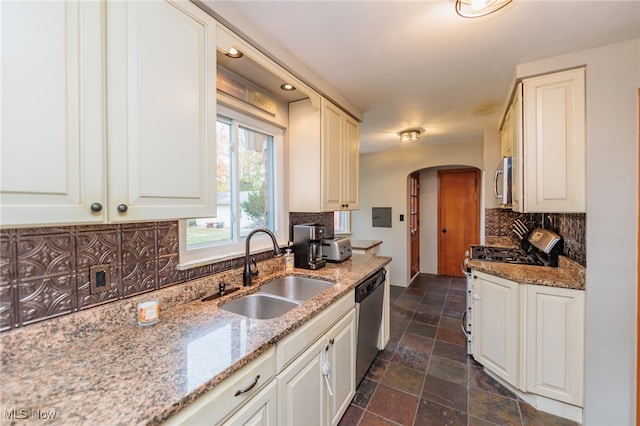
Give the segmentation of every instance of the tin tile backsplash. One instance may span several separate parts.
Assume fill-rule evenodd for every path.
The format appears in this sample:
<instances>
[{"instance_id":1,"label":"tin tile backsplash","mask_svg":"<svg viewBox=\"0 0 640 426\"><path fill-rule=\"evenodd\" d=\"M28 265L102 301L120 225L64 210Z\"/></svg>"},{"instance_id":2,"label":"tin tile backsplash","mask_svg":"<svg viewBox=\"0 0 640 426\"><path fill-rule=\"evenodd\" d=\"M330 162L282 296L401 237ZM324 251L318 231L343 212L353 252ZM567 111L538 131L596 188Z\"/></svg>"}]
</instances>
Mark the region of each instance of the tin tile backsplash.
<instances>
[{"instance_id":1,"label":"tin tile backsplash","mask_svg":"<svg viewBox=\"0 0 640 426\"><path fill-rule=\"evenodd\" d=\"M485 236L487 240L501 238L510 238L514 246L518 240L512 232L512 227L514 220L519 219L523 221L528 228L545 227L553 230L564 238L564 255L586 267L586 214L582 213L520 213L497 208L485 210Z\"/></svg>"},{"instance_id":2,"label":"tin tile backsplash","mask_svg":"<svg viewBox=\"0 0 640 426\"><path fill-rule=\"evenodd\" d=\"M183 271L178 270L178 222L170 221L115 225L55 227L0 230L0 332L154 290L242 266L243 258L228 260ZM96 265L107 265L109 279L103 292L91 294L90 269ZM260 260L271 257L271 253L265 252L255 256Z\"/></svg>"}]
</instances>

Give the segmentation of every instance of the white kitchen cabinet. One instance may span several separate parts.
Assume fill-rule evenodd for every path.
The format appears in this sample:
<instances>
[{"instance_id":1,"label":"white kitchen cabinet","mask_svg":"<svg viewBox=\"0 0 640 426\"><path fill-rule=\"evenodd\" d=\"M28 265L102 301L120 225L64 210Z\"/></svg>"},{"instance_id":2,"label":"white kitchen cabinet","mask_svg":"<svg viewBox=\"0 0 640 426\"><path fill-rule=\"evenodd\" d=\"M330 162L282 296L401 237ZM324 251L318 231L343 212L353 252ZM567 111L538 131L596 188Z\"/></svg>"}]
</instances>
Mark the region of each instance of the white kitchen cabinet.
<instances>
[{"instance_id":1,"label":"white kitchen cabinet","mask_svg":"<svg viewBox=\"0 0 640 426\"><path fill-rule=\"evenodd\" d=\"M276 383L277 382L273 381L256 395L231 417L223 423L226 426L238 426L243 425L262 426L277 425L277 413L276 400L277 396Z\"/></svg>"},{"instance_id":2,"label":"white kitchen cabinet","mask_svg":"<svg viewBox=\"0 0 640 426\"><path fill-rule=\"evenodd\" d=\"M170 219L216 215L215 163L216 75L215 20L192 3L184 1L122 2L2 2L2 146L0 198L2 226L56 225Z\"/></svg>"},{"instance_id":3,"label":"white kitchen cabinet","mask_svg":"<svg viewBox=\"0 0 640 426\"><path fill-rule=\"evenodd\" d=\"M278 424L294 425L311 423L320 425L329 424L336 425L346 410L355 393L356 321L354 307L325 334L313 343L308 349L277 376L278 390Z\"/></svg>"},{"instance_id":4,"label":"white kitchen cabinet","mask_svg":"<svg viewBox=\"0 0 640 426\"><path fill-rule=\"evenodd\" d=\"M321 98L319 110L313 106L311 101L307 99L290 103L289 108L289 157L290 179L290 211L311 212L346 210L355 210L359 208L358 182L359 152L359 130L358 123L337 107L326 100Z\"/></svg>"},{"instance_id":5,"label":"white kitchen cabinet","mask_svg":"<svg viewBox=\"0 0 640 426\"><path fill-rule=\"evenodd\" d=\"M515 114L511 119L512 130L518 133L513 141L514 173L514 189L517 200L513 205L514 210L522 212L586 212L586 131L585 72L584 67L531 78L526 78L517 86L514 102L522 104L522 116ZM522 140L517 144L517 138Z\"/></svg>"},{"instance_id":6,"label":"white kitchen cabinet","mask_svg":"<svg viewBox=\"0 0 640 426\"><path fill-rule=\"evenodd\" d=\"M100 33L104 20L101 2L58 1L54 2L34 2L2 1L0 5L2 39L1 84L2 111L1 118L0 216L3 226L82 223L99 223L105 221L105 150L104 41Z\"/></svg>"},{"instance_id":7,"label":"white kitchen cabinet","mask_svg":"<svg viewBox=\"0 0 640 426\"><path fill-rule=\"evenodd\" d=\"M215 136L216 114L216 21L190 1L127 2L113 1L107 3L107 43L108 149L109 161L108 178L109 222L169 219L191 217L210 217L216 215L216 143Z\"/></svg>"},{"instance_id":8,"label":"white kitchen cabinet","mask_svg":"<svg viewBox=\"0 0 640 426\"><path fill-rule=\"evenodd\" d=\"M474 358L497 376L514 386L519 386L520 352L520 284L484 273L473 271L474 276L473 289L473 309L472 341Z\"/></svg>"},{"instance_id":9,"label":"white kitchen cabinet","mask_svg":"<svg viewBox=\"0 0 640 426\"><path fill-rule=\"evenodd\" d=\"M526 291L526 350L527 391L556 400L579 406L583 406L584 354L584 291L542 286L528 285Z\"/></svg>"}]
</instances>

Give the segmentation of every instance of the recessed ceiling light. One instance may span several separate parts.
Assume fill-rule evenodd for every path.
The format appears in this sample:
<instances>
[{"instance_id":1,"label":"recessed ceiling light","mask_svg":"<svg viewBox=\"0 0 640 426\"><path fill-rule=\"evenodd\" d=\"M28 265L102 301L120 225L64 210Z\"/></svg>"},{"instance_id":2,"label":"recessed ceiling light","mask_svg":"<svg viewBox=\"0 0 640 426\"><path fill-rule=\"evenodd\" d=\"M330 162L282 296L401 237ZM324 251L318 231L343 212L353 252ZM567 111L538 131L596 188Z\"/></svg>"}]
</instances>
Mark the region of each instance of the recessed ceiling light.
<instances>
[{"instance_id":1,"label":"recessed ceiling light","mask_svg":"<svg viewBox=\"0 0 640 426\"><path fill-rule=\"evenodd\" d=\"M292 85L288 83L285 83L280 86L282 90L289 91L293 91L297 89Z\"/></svg>"},{"instance_id":2,"label":"recessed ceiling light","mask_svg":"<svg viewBox=\"0 0 640 426\"><path fill-rule=\"evenodd\" d=\"M239 58L243 56L243 53L238 50L234 47L231 47L225 55L232 58Z\"/></svg>"}]
</instances>

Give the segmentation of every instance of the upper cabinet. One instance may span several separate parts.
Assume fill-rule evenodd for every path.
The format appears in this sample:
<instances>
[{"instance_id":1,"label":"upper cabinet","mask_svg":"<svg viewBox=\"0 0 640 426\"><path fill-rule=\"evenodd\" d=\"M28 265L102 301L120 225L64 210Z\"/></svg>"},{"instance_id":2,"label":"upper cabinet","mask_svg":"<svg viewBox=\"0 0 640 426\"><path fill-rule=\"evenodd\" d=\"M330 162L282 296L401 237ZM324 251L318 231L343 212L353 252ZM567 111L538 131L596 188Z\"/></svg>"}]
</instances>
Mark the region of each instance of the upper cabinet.
<instances>
[{"instance_id":1,"label":"upper cabinet","mask_svg":"<svg viewBox=\"0 0 640 426\"><path fill-rule=\"evenodd\" d=\"M190 2L70 2L2 2L2 175L0 197L2 226L97 223L168 219L216 215L215 162L216 72L215 20Z\"/></svg>"},{"instance_id":2,"label":"upper cabinet","mask_svg":"<svg viewBox=\"0 0 640 426\"><path fill-rule=\"evenodd\" d=\"M584 67L531 78L526 78L518 85L514 99L514 104L522 103L522 114L513 114L503 128L503 135L506 130L506 125L510 123L512 138L512 155L514 159L513 179L514 185L513 210L521 212L586 212L586 133L585 72ZM518 110L509 108L510 112Z\"/></svg>"},{"instance_id":3,"label":"upper cabinet","mask_svg":"<svg viewBox=\"0 0 640 426\"><path fill-rule=\"evenodd\" d=\"M1 84L2 112L1 117L0 218L2 226L15 225L81 223L99 223L105 220L106 201L105 190L105 108L104 41L100 31L105 20L100 2L57 1L53 2L0 2L2 37Z\"/></svg>"},{"instance_id":4,"label":"upper cabinet","mask_svg":"<svg viewBox=\"0 0 640 426\"><path fill-rule=\"evenodd\" d=\"M324 99L320 101L320 109L315 108L309 99L290 103L289 120L290 210L298 212L312 212L344 210L357 210L359 206L358 188L359 142L358 123L337 107Z\"/></svg>"},{"instance_id":5,"label":"upper cabinet","mask_svg":"<svg viewBox=\"0 0 640 426\"><path fill-rule=\"evenodd\" d=\"M187 1L120 2L107 2L107 66L109 183L109 221L114 222L216 216L216 141L215 137L216 115L216 22L198 7Z\"/></svg>"}]
</instances>

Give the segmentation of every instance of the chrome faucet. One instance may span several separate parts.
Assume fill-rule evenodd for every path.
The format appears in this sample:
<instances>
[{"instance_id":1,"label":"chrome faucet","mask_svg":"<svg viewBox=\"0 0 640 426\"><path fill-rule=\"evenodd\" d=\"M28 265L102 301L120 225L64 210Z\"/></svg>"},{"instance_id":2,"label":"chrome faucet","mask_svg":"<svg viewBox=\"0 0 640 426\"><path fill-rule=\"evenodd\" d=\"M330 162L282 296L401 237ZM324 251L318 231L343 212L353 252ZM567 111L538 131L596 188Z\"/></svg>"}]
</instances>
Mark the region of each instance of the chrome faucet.
<instances>
[{"instance_id":1,"label":"chrome faucet","mask_svg":"<svg viewBox=\"0 0 640 426\"><path fill-rule=\"evenodd\" d=\"M270 230L262 228L254 230L250 232L246 238L246 243L245 262L243 274L243 286L251 286L252 278L258 275L258 271L256 262L254 258L250 258L250 243L251 237L255 234L259 232L263 232L270 236L271 240L272 239L274 251L274 256L280 256L280 250L275 236ZM254 270L250 267L253 262Z\"/></svg>"}]
</instances>

